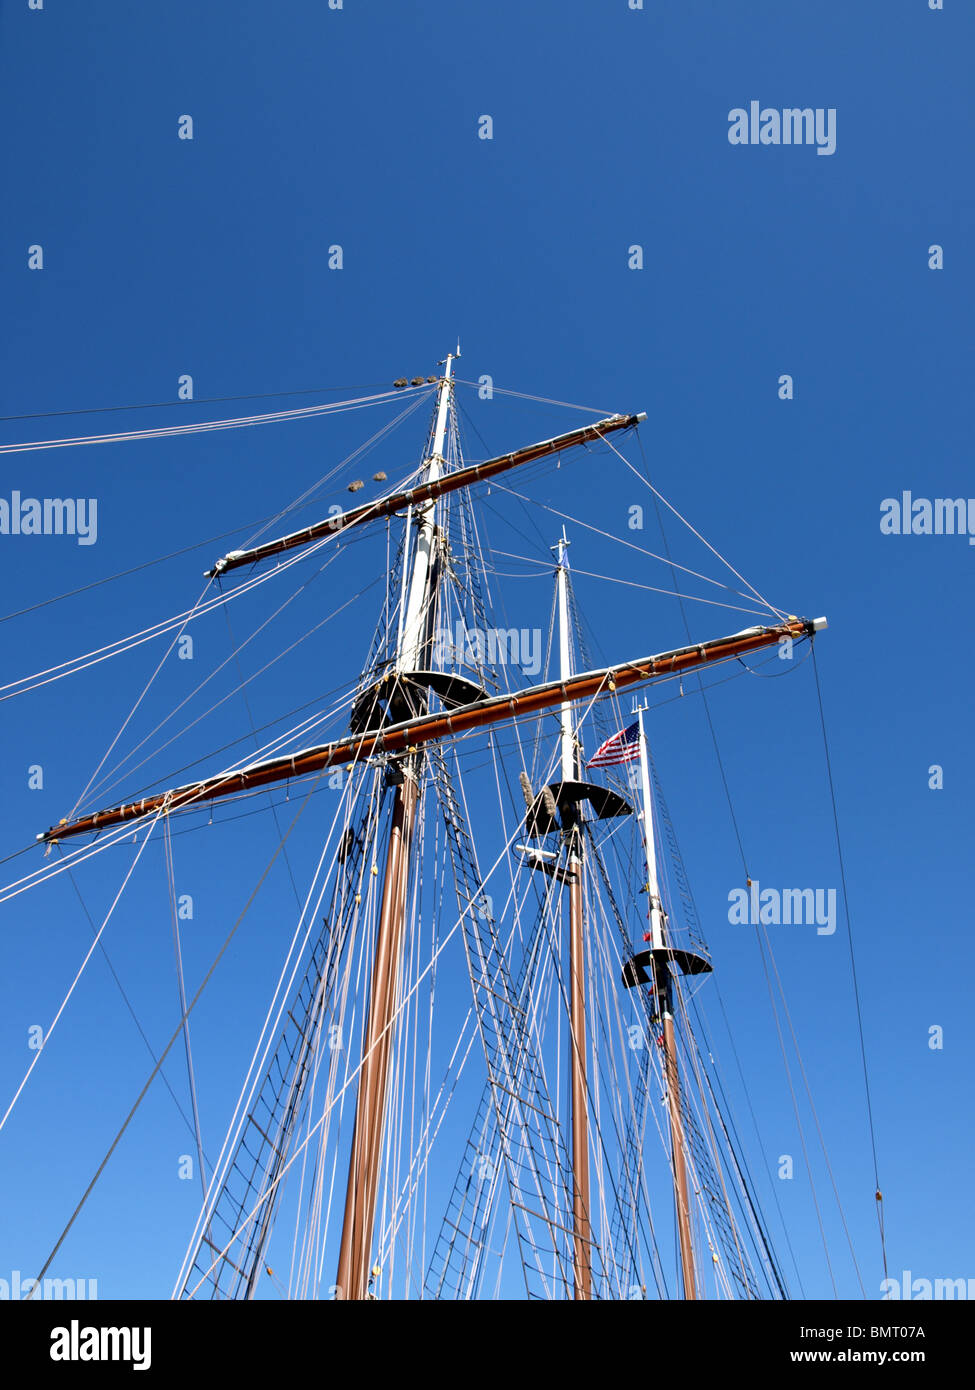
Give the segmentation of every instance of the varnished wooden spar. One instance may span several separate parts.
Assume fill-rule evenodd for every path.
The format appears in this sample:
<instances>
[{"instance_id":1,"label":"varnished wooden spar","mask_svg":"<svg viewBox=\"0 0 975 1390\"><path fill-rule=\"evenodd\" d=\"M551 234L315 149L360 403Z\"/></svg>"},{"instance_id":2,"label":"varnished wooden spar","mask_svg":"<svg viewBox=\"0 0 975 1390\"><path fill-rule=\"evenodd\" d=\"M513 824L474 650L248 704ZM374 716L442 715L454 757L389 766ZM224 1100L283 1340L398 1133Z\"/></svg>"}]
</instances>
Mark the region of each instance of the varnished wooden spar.
<instances>
[{"instance_id":1,"label":"varnished wooden spar","mask_svg":"<svg viewBox=\"0 0 975 1390\"><path fill-rule=\"evenodd\" d=\"M617 415L486 461L447 473L415 487L337 515L251 549L231 552L217 562L207 576L212 577L267 558L371 520L393 515L411 505L415 506L549 455L594 441L610 433L635 426L646 418L645 412L634 415Z\"/></svg>"},{"instance_id":2,"label":"varnished wooden spar","mask_svg":"<svg viewBox=\"0 0 975 1390\"><path fill-rule=\"evenodd\" d=\"M707 642L529 688L516 694L498 696L452 710L394 724L205 779L59 824L38 836L39 840L51 841L90 831L103 829L158 812L218 799L376 755L402 752L426 743L550 708L565 702L592 698L608 691L679 674L768 647L787 637L797 639L826 627L826 619L792 619L773 627L755 627Z\"/></svg>"},{"instance_id":3,"label":"varnished wooden spar","mask_svg":"<svg viewBox=\"0 0 975 1390\"><path fill-rule=\"evenodd\" d=\"M162 811L200 804L373 756L400 753L431 742L548 709L570 701L589 699L620 689L684 673L771 646L783 639L810 636L827 625L825 618L811 619L793 618L771 627L754 627L726 637L531 687L518 693L503 695L369 731L143 798L51 827L36 838L51 842L86 832L104 829Z\"/></svg>"}]
</instances>

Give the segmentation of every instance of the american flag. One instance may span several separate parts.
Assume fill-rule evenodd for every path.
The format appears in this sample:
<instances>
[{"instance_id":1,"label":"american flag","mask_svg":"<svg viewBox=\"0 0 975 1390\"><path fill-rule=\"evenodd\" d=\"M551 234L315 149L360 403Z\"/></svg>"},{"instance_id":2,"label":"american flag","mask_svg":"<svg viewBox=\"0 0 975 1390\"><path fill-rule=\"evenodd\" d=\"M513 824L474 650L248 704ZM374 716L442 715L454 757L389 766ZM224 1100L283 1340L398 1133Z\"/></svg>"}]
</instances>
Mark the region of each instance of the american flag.
<instances>
[{"instance_id":1,"label":"american flag","mask_svg":"<svg viewBox=\"0 0 975 1390\"><path fill-rule=\"evenodd\" d=\"M618 732L605 741L596 751L586 765L587 768L612 766L635 760L640 758L639 723L637 722L627 728Z\"/></svg>"}]
</instances>

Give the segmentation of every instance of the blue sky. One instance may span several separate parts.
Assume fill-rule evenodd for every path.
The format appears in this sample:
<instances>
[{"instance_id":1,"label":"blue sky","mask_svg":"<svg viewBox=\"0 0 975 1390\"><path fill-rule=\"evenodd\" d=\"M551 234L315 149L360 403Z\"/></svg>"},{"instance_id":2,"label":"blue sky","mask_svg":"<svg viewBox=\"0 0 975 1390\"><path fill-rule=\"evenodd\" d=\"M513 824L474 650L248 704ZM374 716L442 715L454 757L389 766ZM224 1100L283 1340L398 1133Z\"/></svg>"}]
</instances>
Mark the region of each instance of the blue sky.
<instances>
[{"instance_id":1,"label":"blue sky","mask_svg":"<svg viewBox=\"0 0 975 1390\"><path fill-rule=\"evenodd\" d=\"M960 0L866 0L810 6L616 0L407 6L385 1L187 4L7 0L0 15L4 117L0 416L174 401L163 409L3 421L0 443L139 428L341 398L435 369L460 336L460 378L611 411L648 411L639 437L655 486L777 606L831 621L817 647L847 865L892 1273L971 1276L970 964L970 546L959 536L881 536L880 503L889 496L969 496L972 246L970 65L975 17ZM4 614L229 531L229 539L4 623L4 670L19 677L192 605L206 564L304 491L391 414L384 411L157 441L5 455L0 495L97 497L98 541L0 535ZM146 1053L105 969L83 987L0 1140L5 1192L0 1268L32 1269L45 1254L145 1077ZM839 885L814 683L809 663L788 683L739 679L711 700L752 874L763 882ZM651 729L659 765L773 1160L797 1145L754 948L727 923L727 895L743 876L703 712L688 701L662 707ZM162 653L157 643L5 704L0 850L11 853L69 810ZM868 1292L879 1291L879 1252L845 923L834 937L796 936L775 944ZM155 1089L64 1250L62 1273L99 1278L102 1295L167 1293L193 1200L170 1176L184 1137L169 1096ZM65 879L4 905L0 1069L6 1098L29 1063L26 1029L51 1017L90 938ZM216 984L200 1042L215 1054L202 1105L215 1141L264 988L283 936L253 928ZM145 884L108 944L151 1037L171 1029L176 999L165 909ZM260 816L192 851L200 937L187 946L189 973L202 971L243 899L234 862L274 847L274 824ZM576 593L610 659L678 646L685 636L676 604L577 578ZM625 537L629 506L649 498L617 460L600 458L526 483L532 499ZM362 634L350 620L306 644L251 690L257 724L338 684ZM464 393L470 450L479 457L569 428L587 417L540 403ZM755 100L765 107L836 108L837 150L728 144L728 112ZM135 776L141 787L249 731L239 700ZM568 523L576 568L667 586L666 571ZM798 1179L779 1190L808 1292L829 1293L813 1214ZM542 535L493 496L487 524L496 547L543 557L562 520L532 508ZM369 460L396 477L422 449L425 407ZM231 649L220 614L197 637L195 680ZM374 581L383 556L366 542L327 596ZM181 696L187 672L173 670L153 689L137 738ZM108 907L118 876L91 870L78 882L93 914ZM751 620L703 607L690 615L695 636L713 637ZM669 524L676 559L717 575L717 561ZM510 590L544 623L551 595L545 579ZM296 638L316 619L314 584L280 628ZM322 394L225 406L200 399L315 389ZM345 476L317 492L304 520L344 494ZM271 612L266 586L236 629ZM196 404L174 403L182 374L192 374ZM44 766L44 789L28 790L28 766ZM930 245L944 246L944 270L928 269ZM193 116L193 141L176 138L181 115ZM778 399L781 375L794 377L794 400ZM43 245L43 271L26 267L32 245ZM928 788L931 765L943 766L944 789ZM493 140L477 138L482 115L493 117ZM659 549L651 514L640 543Z\"/></svg>"}]
</instances>

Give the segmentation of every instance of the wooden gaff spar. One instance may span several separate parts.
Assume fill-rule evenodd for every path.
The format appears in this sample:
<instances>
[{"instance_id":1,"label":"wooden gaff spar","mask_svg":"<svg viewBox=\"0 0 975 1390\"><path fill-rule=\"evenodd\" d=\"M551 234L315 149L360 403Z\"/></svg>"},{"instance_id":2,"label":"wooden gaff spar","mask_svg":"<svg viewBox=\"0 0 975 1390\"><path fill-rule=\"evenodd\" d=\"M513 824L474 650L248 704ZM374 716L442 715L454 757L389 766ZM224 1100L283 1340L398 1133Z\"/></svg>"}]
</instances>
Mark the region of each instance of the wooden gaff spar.
<instances>
[{"instance_id":1,"label":"wooden gaff spar","mask_svg":"<svg viewBox=\"0 0 975 1390\"><path fill-rule=\"evenodd\" d=\"M676 676L769 647L785 639L801 639L827 627L826 618L811 619L791 617L783 623L767 627L755 626L735 634L531 687L517 693L501 695L442 712L427 715L276 758L64 822L38 835L39 841L54 842L86 832L100 830L155 814L238 795L250 790L371 757L408 752L434 740L440 740L557 707L564 703L596 698L624 688Z\"/></svg>"}]
</instances>

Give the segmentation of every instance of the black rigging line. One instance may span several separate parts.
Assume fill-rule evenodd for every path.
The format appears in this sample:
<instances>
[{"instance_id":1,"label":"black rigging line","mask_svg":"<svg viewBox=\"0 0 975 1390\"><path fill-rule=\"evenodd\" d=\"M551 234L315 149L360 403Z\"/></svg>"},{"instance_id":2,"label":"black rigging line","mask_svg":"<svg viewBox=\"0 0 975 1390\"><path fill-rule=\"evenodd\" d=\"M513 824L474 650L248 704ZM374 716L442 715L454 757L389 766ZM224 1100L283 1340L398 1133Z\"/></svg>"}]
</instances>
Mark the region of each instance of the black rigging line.
<instances>
[{"instance_id":1,"label":"black rigging line","mask_svg":"<svg viewBox=\"0 0 975 1390\"><path fill-rule=\"evenodd\" d=\"M865 1043L861 1003L856 967L846 874L839 826L838 813L818 668L815 653L815 643L811 643L813 650L813 666L833 818L845 912L853 988L855 1001L875 1181L875 1193L885 1280L887 1276L887 1262L882 1191L880 1186L878 1157Z\"/></svg>"}]
</instances>

